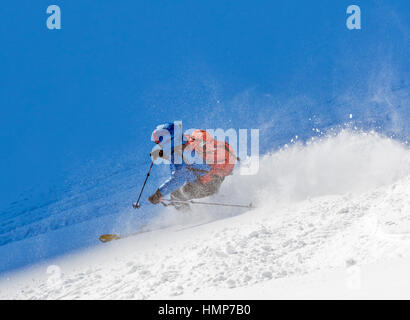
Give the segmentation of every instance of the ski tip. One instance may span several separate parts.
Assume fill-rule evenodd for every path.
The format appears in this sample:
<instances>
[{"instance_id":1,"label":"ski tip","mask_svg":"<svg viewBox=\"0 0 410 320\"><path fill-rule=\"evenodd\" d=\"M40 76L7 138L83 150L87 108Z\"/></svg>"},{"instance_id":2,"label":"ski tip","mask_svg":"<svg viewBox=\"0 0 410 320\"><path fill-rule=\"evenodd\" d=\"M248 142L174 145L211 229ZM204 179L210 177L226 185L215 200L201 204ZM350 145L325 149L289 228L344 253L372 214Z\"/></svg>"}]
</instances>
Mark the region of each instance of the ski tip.
<instances>
[{"instance_id":1,"label":"ski tip","mask_svg":"<svg viewBox=\"0 0 410 320\"><path fill-rule=\"evenodd\" d=\"M116 234L104 234L99 237L99 240L104 243L114 240L117 240L121 238Z\"/></svg>"}]
</instances>

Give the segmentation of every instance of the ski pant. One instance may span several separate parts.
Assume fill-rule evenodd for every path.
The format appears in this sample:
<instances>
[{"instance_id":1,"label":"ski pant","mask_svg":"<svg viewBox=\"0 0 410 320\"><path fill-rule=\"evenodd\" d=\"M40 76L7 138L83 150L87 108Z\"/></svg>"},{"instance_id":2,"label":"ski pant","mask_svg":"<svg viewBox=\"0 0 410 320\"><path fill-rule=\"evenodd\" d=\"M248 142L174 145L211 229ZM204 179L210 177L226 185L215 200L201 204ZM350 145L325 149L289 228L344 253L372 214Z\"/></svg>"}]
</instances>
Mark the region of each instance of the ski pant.
<instances>
[{"instance_id":1,"label":"ski pant","mask_svg":"<svg viewBox=\"0 0 410 320\"><path fill-rule=\"evenodd\" d=\"M218 176L214 176L213 180L205 184L203 184L198 180L194 182L190 182L185 184L179 189L171 193L171 200L180 200L184 201L201 198L207 197L217 193L221 185L224 180L224 177ZM173 205L177 210L186 211L190 210L189 204L185 203L174 203Z\"/></svg>"}]
</instances>

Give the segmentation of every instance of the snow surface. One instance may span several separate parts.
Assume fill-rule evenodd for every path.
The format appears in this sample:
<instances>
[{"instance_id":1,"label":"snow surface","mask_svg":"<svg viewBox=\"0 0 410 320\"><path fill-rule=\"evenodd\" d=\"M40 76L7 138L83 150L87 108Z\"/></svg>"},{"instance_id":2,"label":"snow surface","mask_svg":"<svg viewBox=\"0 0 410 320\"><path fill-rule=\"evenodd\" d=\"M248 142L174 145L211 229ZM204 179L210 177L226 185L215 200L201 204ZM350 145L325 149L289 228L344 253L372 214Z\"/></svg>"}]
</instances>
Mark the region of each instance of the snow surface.
<instances>
[{"instance_id":1,"label":"snow surface","mask_svg":"<svg viewBox=\"0 0 410 320\"><path fill-rule=\"evenodd\" d=\"M257 208L252 210L225 209L200 206L191 214L183 214L167 209L146 227L155 230L81 251L3 276L0 283L0 299L84 299L223 298L248 298L410 298L410 279L408 272L410 265L410 151L408 146L374 133L355 132L344 130L334 136L313 140L306 144L295 143L260 159L260 173L254 176L233 176L228 178L219 195L211 200L246 203L251 200Z\"/></svg>"}]
</instances>

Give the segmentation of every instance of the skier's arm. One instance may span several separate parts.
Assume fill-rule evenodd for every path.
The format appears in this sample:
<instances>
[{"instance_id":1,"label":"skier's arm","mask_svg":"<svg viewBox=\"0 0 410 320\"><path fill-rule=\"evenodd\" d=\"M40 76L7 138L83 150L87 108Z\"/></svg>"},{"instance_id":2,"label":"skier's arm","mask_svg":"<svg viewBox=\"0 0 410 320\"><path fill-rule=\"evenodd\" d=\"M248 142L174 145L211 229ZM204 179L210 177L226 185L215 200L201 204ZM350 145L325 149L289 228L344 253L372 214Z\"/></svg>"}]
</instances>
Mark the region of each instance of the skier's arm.
<instances>
[{"instance_id":1,"label":"skier's arm","mask_svg":"<svg viewBox=\"0 0 410 320\"><path fill-rule=\"evenodd\" d=\"M173 171L170 178L166 181L159 187L159 191L160 191L162 195L164 195L168 194L181 187L187 182L192 182L196 180L196 177L194 173L186 168L186 167L181 168L183 169L175 170Z\"/></svg>"}]
</instances>

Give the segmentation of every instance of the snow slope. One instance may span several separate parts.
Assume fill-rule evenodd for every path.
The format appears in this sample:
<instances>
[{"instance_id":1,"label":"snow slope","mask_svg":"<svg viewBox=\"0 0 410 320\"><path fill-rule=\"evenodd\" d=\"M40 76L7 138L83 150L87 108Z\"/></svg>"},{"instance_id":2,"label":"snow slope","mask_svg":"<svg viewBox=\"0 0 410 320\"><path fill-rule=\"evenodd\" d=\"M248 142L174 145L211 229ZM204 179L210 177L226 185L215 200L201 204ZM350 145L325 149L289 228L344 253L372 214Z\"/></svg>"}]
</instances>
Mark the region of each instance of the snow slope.
<instances>
[{"instance_id":1,"label":"snow slope","mask_svg":"<svg viewBox=\"0 0 410 320\"><path fill-rule=\"evenodd\" d=\"M148 154L151 150L150 132L158 123L148 125L144 119L144 133L138 136L138 145L131 144L125 150L118 148L104 152L105 156L94 159L81 159L64 179L57 177L54 181L22 188L20 196L7 205L0 204L0 277L4 273L70 252L98 244L98 236L113 229L117 231L135 230L157 215L161 209L149 204L145 195L152 194L169 175L169 168L157 167L153 170L142 199L143 209L137 212L129 205L135 200L149 164ZM393 81L382 72L375 81L369 81L370 89L357 88L344 94L335 95L329 100L324 96L318 99L304 95L285 94L285 99L274 95L261 97L257 92L245 92L235 97L232 101L213 105L210 119L201 117L190 123L194 127L216 128L260 128L260 152L264 154L271 150L277 150L290 141L309 141L313 137L322 137L323 133L347 126L368 131L373 129L387 136L405 142L410 138L409 86L403 81ZM266 192L268 198L286 202L295 201L321 194L351 190L371 188L387 181L375 181L375 179L394 179L387 172L396 166L394 162L388 170L383 164L386 175L376 174L376 178L361 169L367 163L351 156L343 157L344 148L351 148L355 139L335 139L322 146L302 149L295 147L291 150L276 153L261 166L261 175L248 179L238 178L239 187L232 183L228 188L235 188L238 201L246 194L252 200ZM384 161L383 142L378 147L369 139L370 144L362 146L377 167L376 161ZM320 154L330 152L338 155L330 162ZM344 173L336 176L331 172L332 166L342 168ZM223 119L225 114L236 114L228 125ZM209 214L219 217L221 213L210 210ZM357 179L352 180L351 174L357 175ZM244 188L244 182L252 188ZM304 163L306 156L310 163ZM393 153L397 163L399 158ZM345 143L345 147L336 145ZM189 127L184 119L184 126Z\"/></svg>"},{"instance_id":2,"label":"snow slope","mask_svg":"<svg viewBox=\"0 0 410 320\"><path fill-rule=\"evenodd\" d=\"M206 207L198 209L188 216L166 209L161 216L150 224L151 229L166 228L142 234L56 259L3 277L0 284L0 299L78 299L89 298L100 299L201 298L250 298L387 297L391 297L385 289L395 287L388 277L393 273L400 289L395 291L396 297L409 298L410 286L406 272L410 259L410 151L407 145L376 134L344 130L335 135L314 140L306 144L296 143L261 158L259 175L253 176L233 176L228 179L217 199L227 200L228 191L235 196L228 201L245 202L251 199L258 208L244 212Z\"/></svg>"}]
</instances>

